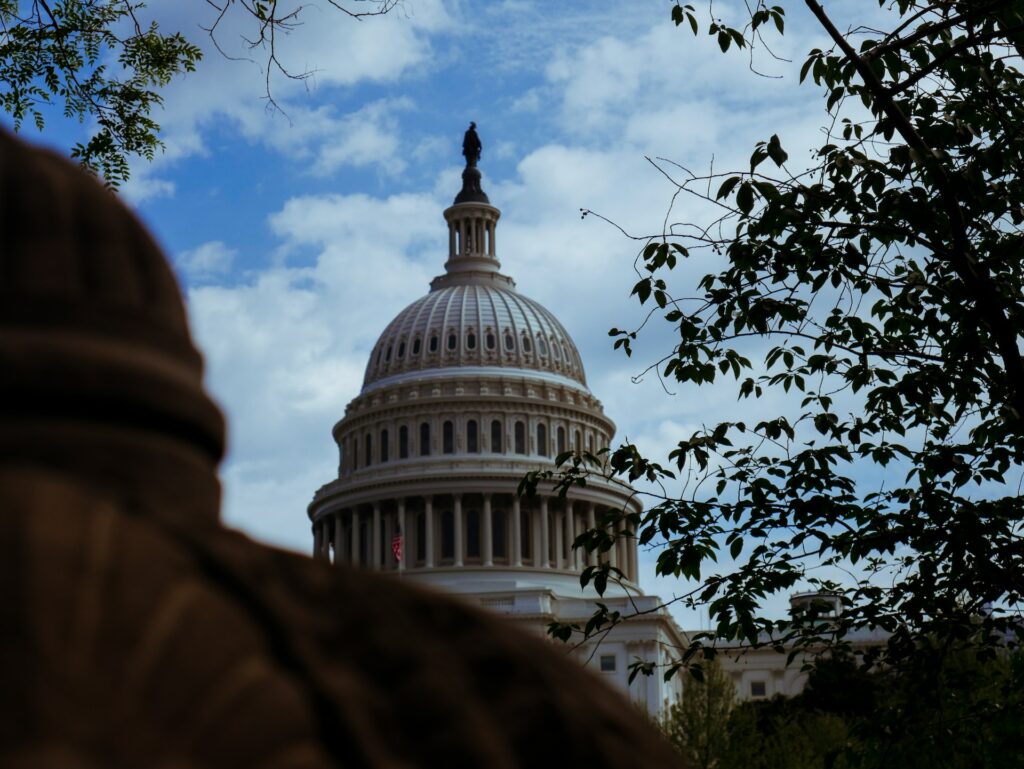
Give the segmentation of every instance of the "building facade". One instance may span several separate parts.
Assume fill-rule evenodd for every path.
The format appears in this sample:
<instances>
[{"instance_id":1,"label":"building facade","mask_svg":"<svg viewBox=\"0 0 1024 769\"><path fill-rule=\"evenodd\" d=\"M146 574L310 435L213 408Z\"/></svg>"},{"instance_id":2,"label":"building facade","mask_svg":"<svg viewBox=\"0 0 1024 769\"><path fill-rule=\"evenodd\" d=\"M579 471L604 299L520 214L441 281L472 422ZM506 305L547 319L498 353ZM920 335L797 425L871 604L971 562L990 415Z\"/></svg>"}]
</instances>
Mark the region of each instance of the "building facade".
<instances>
[{"instance_id":1,"label":"building facade","mask_svg":"<svg viewBox=\"0 0 1024 769\"><path fill-rule=\"evenodd\" d=\"M606 511L639 511L639 503L626 488L597 478L563 499L542 486L536 497L518 497L517 486L528 471L553 467L554 457L567 450L594 450L611 444L615 428L588 387L582 360L570 336L550 311L516 291L514 280L501 272L496 238L500 212L484 194L475 160L468 153L462 189L444 214L449 236L444 272L431 282L429 293L409 305L388 324L372 350L362 388L332 432L339 451L338 477L318 490L308 509L312 523L314 556L353 566L396 572L400 577L456 593L543 635L549 622L586 622L598 600L632 618L616 627L595 647L565 648L628 692L633 701L655 714L680 695L678 679L665 683L660 676L640 676L627 685L629 663L639 660L668 665L684 645L683 635L656 597L645 596L639 588L636 537L620 536L605 557L626 576L600 596L580 586L580 572L598 557L572 548L578 533L601 524Z\"/></svg>"}]
</instances>

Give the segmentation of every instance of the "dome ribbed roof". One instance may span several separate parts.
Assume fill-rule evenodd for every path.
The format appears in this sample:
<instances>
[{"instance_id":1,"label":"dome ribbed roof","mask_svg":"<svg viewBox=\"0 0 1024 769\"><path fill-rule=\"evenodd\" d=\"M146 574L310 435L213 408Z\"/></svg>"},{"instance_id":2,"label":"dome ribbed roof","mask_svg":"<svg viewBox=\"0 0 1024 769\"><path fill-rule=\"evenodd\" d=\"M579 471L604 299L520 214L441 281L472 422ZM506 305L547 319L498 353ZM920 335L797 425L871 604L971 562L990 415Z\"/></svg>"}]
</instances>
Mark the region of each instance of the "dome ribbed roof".
<instances>
[{"instance_id":1,"label":"dome ribbed roof","mask_svg":"<svg viewBox=\"0 0 1024 769\"><path fill-rule=\"evenodd\" d=\"M575 345L564 328L546 308L511 289L495 285L468 283L441 287L412 303L392 320L374 346L364 380L364 390L376 381L407 373L450 367L477 366L516 370L527 375L537 371L561 376L586 386L584 369Z\"/></svg>"}]
</instances>

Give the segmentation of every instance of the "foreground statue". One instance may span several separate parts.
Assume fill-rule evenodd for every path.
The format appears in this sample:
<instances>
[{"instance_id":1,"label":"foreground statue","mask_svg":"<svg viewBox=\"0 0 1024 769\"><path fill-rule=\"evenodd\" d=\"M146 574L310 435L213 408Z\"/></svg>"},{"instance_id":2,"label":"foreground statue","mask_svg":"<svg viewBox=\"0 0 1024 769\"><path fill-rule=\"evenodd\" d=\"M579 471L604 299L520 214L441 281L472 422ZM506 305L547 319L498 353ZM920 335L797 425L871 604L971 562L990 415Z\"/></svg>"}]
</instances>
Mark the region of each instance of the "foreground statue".
<instances>
[{"instance_id":1,"label":"foreground statue","mask_svg":"<svg viewBox=\"0 0 1024 769\"><path fill-rule=\"evenodd\" d=\"M262 546L220 525L217 468L223 449L223 419L201 387L202 359L191 343L181 296L168 264L140 224L114 197L66 161L0 133L0 476L0 767L174 769L188 767L292 769L322 767L409 768L672 767L676 759L627 702L553 649L471 608L380 575L353 572Z\"/></svg>"}]
</instances>

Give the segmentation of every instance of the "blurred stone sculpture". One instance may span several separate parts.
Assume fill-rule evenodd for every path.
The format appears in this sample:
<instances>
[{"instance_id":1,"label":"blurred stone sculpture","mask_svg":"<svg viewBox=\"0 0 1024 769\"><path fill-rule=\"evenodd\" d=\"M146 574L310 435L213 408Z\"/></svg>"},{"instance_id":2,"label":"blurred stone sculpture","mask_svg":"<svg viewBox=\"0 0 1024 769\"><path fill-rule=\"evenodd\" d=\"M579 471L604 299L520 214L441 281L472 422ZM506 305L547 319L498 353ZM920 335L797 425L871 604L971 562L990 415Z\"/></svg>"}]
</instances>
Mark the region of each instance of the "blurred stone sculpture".
<instances>
[{"instance_id":1,"label":"blurred stone sculpture","mask_svg":"<svg viewBox=\"0 0 1024 769\"><path fill-rule=\"evenodd\" d=\"M80 768L486 767L493 769L552 767L671 767L674 755L624 700L539 640L526 637L473 609L380 575L354 572L256 544L219 524L219 484L215 472L224 444L222 417L201 387L202 361L191 341L181 296L168 264L141 225L111 194L63 159L0 133L0 571L0 766Z\"/></svg>"}]
</instances>

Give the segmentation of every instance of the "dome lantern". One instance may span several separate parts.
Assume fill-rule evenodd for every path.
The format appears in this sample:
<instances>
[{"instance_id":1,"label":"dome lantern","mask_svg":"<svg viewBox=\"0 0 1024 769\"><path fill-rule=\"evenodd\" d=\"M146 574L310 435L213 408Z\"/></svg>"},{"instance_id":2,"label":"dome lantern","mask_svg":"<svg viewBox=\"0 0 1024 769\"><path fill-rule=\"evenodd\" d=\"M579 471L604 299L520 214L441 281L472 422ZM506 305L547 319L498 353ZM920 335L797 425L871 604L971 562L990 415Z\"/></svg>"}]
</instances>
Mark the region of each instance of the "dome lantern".
<instances>
[{"instance_id":1,"label":"dome lantern","mask_svg":"<svg viewBox=\"0 0 1024 769\"><path fill-rule=\"evenodd\" d=\"M471 123L463 141L463 153L466 158L466 165L462 173L462 188L455 198L452 206L443 212L449 231L448 257L445 266L446 274L435 278L431 285L432 290L454 285L498 283L507 287L514 287L514 280L500 273L501 264L497 258L495 236L497 222L501 214L499 209L491 205L481 185L482 174L477 166L482 147L475 129L475 123Z\"/></svg>"}]
</instances>

